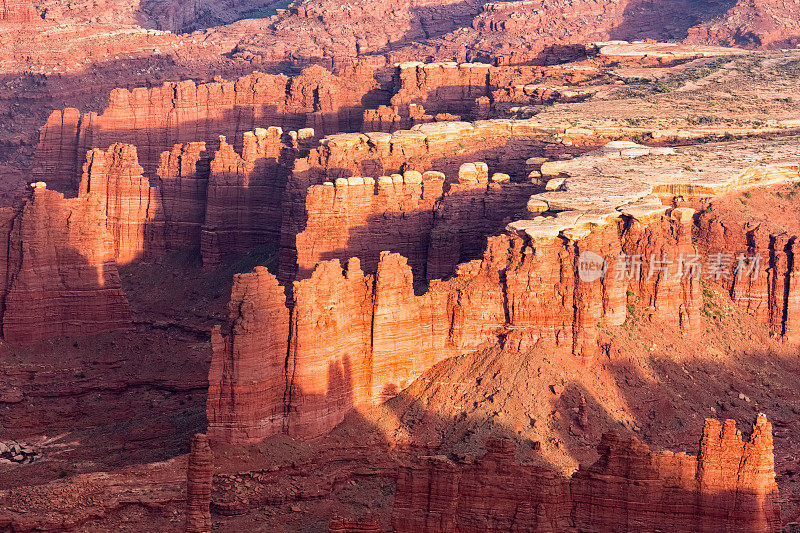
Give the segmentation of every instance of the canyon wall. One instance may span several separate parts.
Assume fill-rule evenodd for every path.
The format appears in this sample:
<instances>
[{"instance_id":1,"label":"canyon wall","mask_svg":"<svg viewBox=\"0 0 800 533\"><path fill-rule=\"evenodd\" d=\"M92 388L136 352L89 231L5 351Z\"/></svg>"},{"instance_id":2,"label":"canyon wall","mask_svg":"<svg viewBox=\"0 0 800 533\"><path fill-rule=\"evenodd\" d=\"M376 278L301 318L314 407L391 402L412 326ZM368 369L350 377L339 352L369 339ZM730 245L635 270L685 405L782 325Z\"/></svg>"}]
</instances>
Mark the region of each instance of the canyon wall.
<instances>
[{"instance_id":1,"label":"canyon wall","mask_svg":"<svg viewBox=\"0 0 800 533\"><path fill-rule=\"evenodd\" d=\"M280 236L283 194L291 167L300 145L314 134L309 131L283 133L280 128L259 129L244 133L242 155L237 154L223 136L219 139L220 148L210 156L205 143L195 142L175 145L172 150L162 153L156 177L148 180L139 163L137 149L131 144L115 143L107 150L93 149L87 153L77 197L95 194L101 202L117 263L125 264L138 259L152 259L168 251L192 247L200 248L205 265L215 266L226 254L241 253L264 244L277 245Z\"/></svg>"},{"instance_id":2,"label":"canyon wall","mask_svg":"<svg viewBox=\"0 0 800 533\"><path fill-rule=\"evenodd\" d=\"M238 150L242 150L244 133L258 127L277 126L295 130L310 127L322 134L360 129L364 108L360 100L376 86L371 67L364 66L345 71L341 78L320 67L310 67L295 77L254 73L234 81L220 81L198 84L191 80L175 83L171 82L155 88L117 89L111 92L109 104L103 113L81 113L75 108L52 112L41 131L33 171L34 179L48 182L51 187L67 192L75 192L84 155L91 148L106 149L114 143L124 143L136 146L145 175L153 176L160 162L161 153L182 142L205 142L215 149L220 135L229 139Z\"/></svg>"},{"instance_id":3,"label":"canyon wall","mask_svg":"<svg viewBox=\"0 0 800 533\"><path fill-rule=\"evenodd\" d=\"M796 235L792 230L773 229L761 224L755 224L730 214L706 211L699 218L699 241L701 246L710 253L716 254L720 262L730 266L732 271L714 280L725 289L736 304L758 320L769 327L771 331L792 343L800 343L800 312L797 307L800 300L800 287L798 283L798 271L800 264L796 259L798 245Z\"/></svg>"},{"instance_id":4,"label":"canyon wall","mask_svg":"<svg viewBox=\"0 0 800 533\"><path fill-rule=\"evenodd\" d=\"M691 333L698 330L701 296L698 279L657 277L645 279L608 278L602 283L583 283L577 278L578 258L585 249L612 260L624 251L678 254L691 249L691 218L662 216L644 222L628 217L618 218L589 232L573 232L571 238L546 235L536 237L511 235L490 237L483 259L458 265L455 276L445 281L432 280L425 294L415 295L413 273L408 261L397 253L381 252L374 276L365 274L357 257L349 260L344 271L338 259L321 262L309 278L294 282L291 310L283 307L282 291L273 277L263 269L236 277L230 305L231 317L224 335L216 329L208 411L210 434L227 441L252 441L280 431L303 439L325 434L353 409L382 402L398 393L427 369L442 359L495 343L503 333L506 344L522 352L541 341L590 363L600 352L598 341L600 327L623 324L629 310L629 293L649 316ZM289 342L271 338L272 323L282 324L291 315ZM225 391L241 391L243 400L221 402ZM241 416L245 419L235 429L229 426ZM258 309L273 309L279 319L272 316ZM251 369L240 373L221 369Z\"/></svg>"},{"instance_id":5,"label":"canyon wall","mask_svg":"<svg viewBox=\"0 0 800 533\"><path fill-rule=\"evenodd\" d=\"M457 182L449 185L447 193L442 193L446 179L442 172L428 171L422 173L413 171L375 178L350 177L309 187L306 198L307 221L303 231L296 236L298 279L306 278L319 261L335 258L343 260L358 256L365 271L371 273L376 271L379 256L382 251L396 252L406 257L417 280L441 278L451 275L458 263L481 257L488 235L499 233L510 220L527 213L526 208L529 197L538 187L530 183L509 183L509 175L496 173L489 179L488 165L481 163L462 163Z\"/></svg>"},{"instance_id":6,"label":"canyon wall","mask_svg":"<svg viewBox=\"0 0 800 533\"><path fill-rule=\"evenodd\" d=\"M706 419L698 456L667 452L654 453L635 438L625 441L613 433L604 435L598 449L601 457L594 465L580 468L573 477L571 484L575 526L580 530L631 530L652 531L668 525L675 532L717 531L738 528L748 531L768 532L781 531L780 507L775 479L772 428L765 415L759 414L750 437L745 442L732 419L721 424L715 420ZM609 500L616 502L612 509L608 504Z\"/></svg>"},{"instance_id":7,"label":"canyon wall","mask_svg":"<svg viewBox=\"0 0 800 533\"><path fill-rule=\"evenodd\" d=\"M518 462L515 458L517 444L509 438L491 437L486 443L486 453L471 464L457 464L444 456L423 457L418 464L399 467L392 521L393 531L400 533L443 533L447 531L457 531L467 533L521 531L571 531L569 480L553 470L545 467Z\"/></svg>"},{"instance_id":8,"label":"canyon wall","mask_svg":"<svg viewBox=\"0 0 800 533\"><path fill-rule=\"evenodd\" d=\"M132 321L128 302L121 287L112 240L106 229L106 219L101 198L93 194L74 199L66 199L59 193L37 185L19 210L4 209L2 226L5 262L2 267L4 276L2 325L4 341L15 343L27 343L63 335L88 334L131 327Z\"/></svg>"},{"instance_id":9,"label":"canyon wall","mask_svg":"<svg viewBox=\"0 0 800 533\"><path fill-rule=\"evenodd\" d=\"M396 532L435 533L450 531L470 532L541 531L660 531L667 527L676 532L687 533L740 529L756 532L781 532L780 509L775 479L771 424L760 413L746 442L731 419L722 424L715 420L706 419L698 456L669 452L654 452L636 438L623 439L615 432L605 433L598 447L600 458L592 466L581 466L570 479L539 462L520 462L515 459L516 447L512 439L493 437L486 444L486 453L472 462L456 463L443 456L425 457L417 464L399 468L392 523Z\"/></svg>"},{"instance_id":10,"label":"canyon wall","mask_svg":"<svg viewBox=\"0 0 800 533\"><path fill-rule=\"evenodd\" d=\"M400 175L408 171L415 171L423 174L431 170L445 174L446 178L443 188L456 181L462 164L482 160L496 172L508 174L513 181L527 183L526 160L532 155L542 155L545 151L544 130L528 121L492 120L472 123L460 122L426 123L390 134L382 132L329 135L305 156L296 160L284 196L280 244L281 251L278 277L285 285L297 277L298 260L305 262L301 269L313 266L312 262L332 251L326 247L321 252L297 249L298 235L308 228L309 232L298 238L304 247L322 219L333 219L345 225L360 224L356 219L370 216L365 212L339 217L337 210L342 211L335 198L348 199L343 189L337 196L314 185L329 187L345 184L339 178L357 177L353 184L359 187L366 187L364 201L376 201L369 192L369 185L361 185L360 177L367 176L388 183L387 177L391 179L395 190ZM469 195L486 196L486 203L491 204L506 193L496 191L494 183L487 188L485 182L479 184L470 182L462 188L476 189L471 193L459 192L457 186L441 203L456 206ZM458 208L441 205L443 223L454 215ZM376 206L375 215L379 212L392 213L389 218L399 215L397 208L383 209ZM490 219L503 210L480 207L481 213L491 211ZM374 255L365 259L365 265L374 264ZM399 240L399 236L386 236L391 243ZM332 257L346 257L346 251L342 250ZM416 270L422 272L415 259L410 258ZM375 216L377 226L384 229ZM474 245L483 246L481 239ZM412 226L401 220L405 227ZM517 192L522 199L522 189ZM501 188L509 192L513 188Z\"/></svg>"},{"instance_id":11,"label":"canyon wall","mask_svg":"<svg viewBox=\"0 0 800 533\"><path fill-rule=\"evenodd\" d=\"M224 137L220 137L220 146L210 163L204 222L201 231L201 249L204 265L210 266L217 265L226 254L245 252L257 246L269 243L277 245L280 233L284 190L298 149L296 132L284 135L280 128L272 127L244 133L242 155L238 155ZM311 136L312 132L300 131Z\"/></svg>"}]
</instances>

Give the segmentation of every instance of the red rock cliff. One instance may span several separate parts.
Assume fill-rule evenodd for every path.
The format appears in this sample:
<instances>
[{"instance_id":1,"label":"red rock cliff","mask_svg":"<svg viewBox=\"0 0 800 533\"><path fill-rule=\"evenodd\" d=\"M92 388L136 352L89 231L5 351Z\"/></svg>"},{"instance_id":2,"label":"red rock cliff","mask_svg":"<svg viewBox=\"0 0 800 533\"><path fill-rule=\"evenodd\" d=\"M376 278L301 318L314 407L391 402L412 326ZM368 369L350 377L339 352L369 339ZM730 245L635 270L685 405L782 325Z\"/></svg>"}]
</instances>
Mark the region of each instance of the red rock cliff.
<instances>
[{"instance_id":1,"label":"red rock cliff","mask_svg":"<svg viewBox=\"0 0 800 533\"><path fill-rule=\"evenodd\" d=\"M370 70L359 69L347 71L342 79L320 67L311 67L295 78L256 73L231 81L197 84L191 80L151 88L117 89L111 92L109 105L103 113L81 113L73 108L53 112L41 132L33 171L35 180L46 180L53 188L72 193L77 187L83 155L92 148L106 149L114 143L131 144L137 148L144 173L153 177L160 161L160 154L179 143L201 141L214 148L221 134L230 140L237 149L242 149L243 134L261 126L277 126L295 130L311 126L323 134L360 128L362 111L361 98L376 85Z\"/></svg>"},{"instance_id":2,"label":"red rock cliff","mask_svg":"<svg viewBox=\"0 0 800 533\"><path fill-rule=\"evenodd\" d=\"M286 369L289 334L289 314L283 289L274 278L263 266L248 274L238 274L235 278L229 308L230 330L224 338L218 328L213 329L211 342L213 353L209 376L209 387L207 409L209 423L208 434L211 439L238 442L256 441L283 431L285 421Z\"/></svg>"},{"instance_id":3,"label":"red rock cliff","mask_svg":"<svg viewBox=\"0 0 800 533\"><path fill-rule=\"evenodd\" d=\"M397 533L443 533L447 531L471 532L554 531L567 531L571 530L569 482L553 470L537 465L519 462L515 459L516 445L511 439L492 437L486 444L487 453L470 464L455 463L444 456L424 457L418 465L399 468L392 521L392 526Z\"/></svg>"},{"instance_id":4,"label":"red rock cliff","mask_svg":"<svg viewBox=\"0 0 800 533\"><path fill-rule=\"evenodd\" d=\"M122 289L115 261L113 242L106 229L106 219L101 198L93 194L74 199L66 199L59 193L37 185L18 213L6 212L8 217L3 224L3 231L6 236L2 241L7 244L7 262L3 265L5 277L2 323L4 339L9 342L27 343L42 339L73 334L88 334L131 327L131 317L128 302Z\"/></svg>"},{"instance_id":5,"label":"red rock cliff","mask_svg":"<svg viewBox=\"0 0 800 533\"><path fill-rule=\"evenodd\" d=\"M757 532L777 532L781 530L780 511L774 473L771 426L763 414L758 416L749 440L744 442L733 421L706 420L699 456L668 452L654 452L635 438L623 439L615 432L604 434L598 448L601 457L594 465L581 467L571 478L566 478L544 462L518 462L515 458L516 445L509 439L493 437L486 442L487 453L473 462L457 463L443 456L425 457L416 465L401 467L398 476L392 522L395 532L442 533L448 531L483 532L540 531L660 531L667 527L678 532L723 531L737 528Z\"/></svg>"},{"instance_id":6,"label":"red rock cliff","mask_svg":"<svg viewBox=\"0 0 800 533\"><path fill-rule=\"evenodd\" d=\"M396 253L382 252L375 276L365 275L357 259L351 259L344 272L338 259L321 262L309 278L294 283L291 333L285 370L274 364L272 370L258 369L253 374L277 372L274 383L285 381L287 395L279 398L283 405L269 407L277 413L285 409L286 432L301 438L322 435L338 424L349 410L389 399L441 359L474 350L487 343L496 343L504 331L506 346L523 351L541 340L590 362L599 353L598 334L603 325L620 325L627 316L629 290L646 307L641 311L690 333L699 324L700 291L696 279L673 280L660 277L629 280L610 276L602 283L584 283L577 278L578 258L585 249L613 260L624 250L674 254L692 248L688 224L672 215L644 222L625 218L584 233L577 231L566 236L544 235L536 237L504 236L490 238L483 259L461 264L452 279L431 281L428 292L418 297L414 292L412 271L406 259ZM254 325L228 338L225 342L259 343L265 326ZM236 362L237 352L216 349L214 368L222 368L221 353ZM230 309L243 312L241 290L235 288ZM232 381L250 383L252 379L243 373ZM249 413L247 406L234 406L231 412ZM218 415L209 410L210 425L217 424ZM283 357L282 346L271 360ZM238 315L231 320L235 331ZM280 293L273 283L272 293Z\"/></svg>"},{"instance_id":7,"label":"red rock cliff","mask_svg":"<svg viewBox=\"0 0 800 533\"><path fill-rule=\"evenodd\" d=\"M624 442L616 433L606 434L598 448L602 458L591 467L581 467L572 479L575 525L579 530L629 530L652 531L667 524L677 532L716 531L737 528L757 532L776 532L781 530L780 511L775 480L771 425L762 413L756 420L750 439L745 443L733 420L727 420L722 426L717 420L706 420L698 457L668 452L654 453L635 438Z\"/></svg>"},{"instance_id":8,"label":"red rock cliff","mask_svg":"<svg viewBox=\"0 0 800 533\"><path fill-rule=\"evenodd\" d=\"M142 175L142 168L138 163L137 151L134 146L118 143L113 145L106 151L95 149L89 152L79 187L79 195L83 196L92 193L100 198L105 212L108 230L113 240L116 262L124 264L147 255L163 252L164 213L158 188L150 186L149 180Z\"/></svg>"}]
</instances>

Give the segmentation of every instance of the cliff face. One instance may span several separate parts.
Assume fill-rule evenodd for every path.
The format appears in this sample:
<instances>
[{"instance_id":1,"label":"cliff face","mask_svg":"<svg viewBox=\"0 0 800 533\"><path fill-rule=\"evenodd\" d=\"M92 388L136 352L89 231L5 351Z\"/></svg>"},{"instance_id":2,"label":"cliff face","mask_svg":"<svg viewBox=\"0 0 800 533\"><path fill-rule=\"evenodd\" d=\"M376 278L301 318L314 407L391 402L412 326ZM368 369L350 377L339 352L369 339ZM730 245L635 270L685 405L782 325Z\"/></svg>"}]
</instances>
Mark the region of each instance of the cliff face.
<instances>
[{"instance_id":1,"label":"cliff face","mask_svg":"<svg viewBox=\"0 0 800 533\"><path fill-rule=\"evenodd\" d=\"M265 268L259 267L252 273L235 276L229 311L230 330L225 338L217 327L212 333L212 362L209 373L209 390L207 404L209 425L208 434L211 439L238 442L255 441L283 431L285 410L284 399L287 387L286 370L289 333L289 314L283 289Z\"/></svg>"},{"instance_id":2,"label":"cliff face","mask_svg":"<svg viewBox=\"0 0 800 533\"><path fill-rule=\"evenodd\" d=\"M148 253L163 251L164 217L161 196L156 188L150 186L148 179L142 176L142 167L138 165L137 149L131 145L116 143L106 151L96 149L89 152L79 187L79 197L92 193L101 199L102 208L106 215L106 223L114 245L115 257L118 263L125 264Z\"/></svg>"},{"instance_id":3,"label":"cliff face","mask_svg":"<svg viewBox=\"0 0 800 533\"><path fill-rule=\"evenodd\" d=\"M769 532L781 530L780 509L775 481L771 425L762 413L756 420L749 440L744 442L733 420L726 420L722 426L717 420L706 420L698 456L667 452L655 453L635 439L624 441L615 434L606 434L598 448L602 458L591 467L578 469L571 483L576 528L583 530L629 530L633 528L649 531L665 524L679 532L710 531L739 527L749 531ZM609 512L607 501L616 500L615 512Z\"/></svg>"},{"instance_id":4,"label":"cliff face","mask_svg":"<svg viewBox=\"0 0 800 533\"><path fill-rule=\"evenodd\" d=\"M723 426L715 420L706 420L698 456L668 452L654 452L635 438L624 440L616 432L605 433L598 448L600 459L593 465L580 468L570 479L539 463L520 463L515 458L515 445L510 439L492 438L486 443L487 453L471 463L456 463L442 456L426 457L417 465L401 467L398 477L392 523L395 531L435 533L448 531L503 532L520 530L533 531L659 531L666 526L680 532L716 531L739 527L747 531L776 532L781 530L780 510L773 466L771 427L763 414L758 416L749 440L744 442L733 421L728 419Z\"/></svg>"},{"instance_id":5,"label":"cliff face","mask_svg":"<svg viewBox=\"0 0 800 533\"><path fill-rule=\"evenodd\" d=\"M424 275L430 233L433 227L435 203L441 198L445 175L435 172L421 173L410 171L404 175L384 176L376 179L356 177L337 179L335 183L310 186L306 198L306 211L309 216L304 229L296 238L298 278L306 278L319 261L335 258L345 260L351 257L359 257L366 272L375 272L381 251L390 250L407 257L418 275Z\"/></svg>"},{"instance_id":6,"label":"cliff face","mask_svg":"<svg viewBox=\"0 0 800 533\"><path fill-rule=\"evenodd\" d=\"M287 361L284 369L277 364L254 371L255 376L277 371L269 396L282 404L270 407L272 413L285 413L285 432L303 439L323 434L340 422L350 409L377 404L395 395L428 368L447 357L472 351L488 343L498 343L502 334L507 345L522 351L543 340L590 363L599 352L598 336L601 326L621 324L627 316L628 292L635 290L653 318L674 324L689 333L698 325L700 294L696 279L673 281L656 277L642 281L610 278L601 283L582 283L576 275L580 253L586 249L612 260L624 250L634 251L638 248L677 255L678 250L693 249L687 224L668 216L645 223L631 219L567 239L551 236L529 240L516 236L490 237L483 259L459 265L455 276L446 281L433 280L426 294L415 296L412 270L405 258L395 253L381 252L375 276L365 275L358 259L350 259L344 273L338 259L321 262L308 279L295 282L287 360L282 343L266 360ZM237 333L238 313L229 326L232 332L223 343L257 343L265 333L258 323ZM215 351L214 369L237 364L238 351L228 349ZM221 388L252 382L248 374L223 376ZM241 289L234 288L231 309L248 316ZM225 424L209 404L209 425ZM272 285L270 301L278 301L279 290ZM251 408L234 404L233 410L246 414ZM212 374L211 384L219 381L218 374ZM271 431L278 432L278 425L270 423ZM237 286L247 278L237 277Z\"/></svg>"},{"instance_id":7,"label":"cliff face","mask_svg":"<svg viewBox=\"0 0 800 533\"><path fill-rule=\"evenodd\" d=\"M571 527L569 482L552 470L518 462L515 458L516 444L510 439L493 437L486 443L487 453L470 464L458 464L443 456L424 457L419 464L408 467L401 467L398 476L392 520L393 531L404 532L436 533L448 531L470 532L543 531L569 531Z\"/></svg>"},{"instance_id":8,"label":"cliff face","mask_svg":"<svg viewBox=\"0 0 800 533\"><path fill-rule=\"evenodd\" d=\"M798 284L797 271L800 266L795 258L797 252L796 229L790 226L789 231L751 222L729 214L706 211L699 219L699 243L709 254L714 253L737 270L716 280L731 296L734 302L761 322L767 325L771 331L792 343L800 343L800 320L796 304L800 295Z\"/></svg>"},{"instance_id":9,"label":"cliff face","mask_svg":"<svg viewBox=\"0 0 800 533\"><path fill-rule=\"evenodd\" d=\"M244 133L242 156L238 155L224 137L220 137L220 148L215 154L210 164L205 215L201 236L201 249L204 265L216 265L225 254L244 252L258 245L278 242L280 233L282 210L281 202L289 173L297 151L297 137L283 134L280 128L273 127Z\"/></svg>"},{"instance_id":10,"label":"cliff face","mask_svg":"<svg viewBox=\"0 0 800 533\"><path fill-rule=\"evenodd\" d=\"M308 139L293 132L284 134L279 127L245 132L241 157L222 137L219 148L211 159L204 142L178 144L162 154L156 178L151 180L143 176L136 147L116 142L106 151L95 149L87 153L79 188L79 198L93 193L100 199L117 262L123 264L139 259L151 259L171 250L199 246L205 264L215 266L227 254L242 253L264 244L278 245L282 212L281 204L288 175L300 143ZM307 131L300 134L312 135Z\"/></svg>"},{"instance_id":11,"label":"cliff face","mask_svg":"<svg viewBox=\"0 0 800 533\"><path fill-rule=\"evenodd\" d=\"M374 250L369 249L370 243L361 243L358 233L370 231L353 228L373 225L381 231L394 227L399 234L383 236L388 244L400 245L403 252L408 254L416 272L423 272L416 259L418 251L408 250L408 244L401 244L408 232L417 232L428 224L425 211L433 200L429 182L423 199L417 201L408 196L411 187L399 188L401 176L409 170L424 173L431 170L444 173L450 182L456 182L462 164L482 160L491 168L518 178L524 182L526 154L543 152L542 131L522 121L496 120L497 121L427 123L393 133L343 134L326 136L307 156L296 160L286 188L281 226L279 279L284 283L295 280L299 260L301 270L310 268L315 260L331 257L346 257L349 252L341 248L345 233L355 233L352 243L355 250L366 250L365 268L374 263ZM337 188L345 185L339 178L370 176L377 181L383 180L386 187L383 193L379 182L376 193L358 179L352 183L361 189L364 202L372 203L373 218L363 206L344 215L336 199L349 202L348 198L357 193L336 192L313 186L330 182ZM487 204L500 197L493 184L487 188L485 178L481 184L474 181L464 188L474 191L454 193L444 200L442 218L445 225L464 196L475 195ZM345 228L327 230L338 235L320 234L319 224L326 220L340 222ZM324 243L319 252L307 249L310 238L319 236ZM485 215L484 211L495 211L494 207L478 205L479 211L475 217L468 217L480 227L479 219ZM413 210L421 219L413 222L401 220ZM382 215L395 223L385 226L378 221ZM391 202L386 206L374 203L383 197ZM473 246L483 247L480 238ZM297 250L298 241L306 250ZM388 179L392 180L393 188L388 188ZM463 255L474 259L474 253ZM416 173L410 180L418 181ZM412 207L418 202L419 210ZM299 236L308 228L308 233Z\"/></svg>"},{"instance_id":12,"label":"cliff face","mask_svg":"<svg viewBox=\"0 0 800 533\"><path fill-rule=\"evenodd\" d=\"M72 334L90 334L132 326L128 302L122 289L114 258L113 242L106 229L106 219L100 197L92 194L75 199L65 199L61 194L37 186L18 212L6 210L2 228L7 246L3 294L4 302L2 320L4 339L9 342L27 343L46 338Z\"/></svg>"},{"instance_id":13,"label":"cliff face","mask_svg":"<svg viewBox=\"0 0 800 533\"><path fill-rule=\"evenodd\" d=\"M136 146L145 175L153 176L160 162L161 153L182 142L206 142L211 147L215 147L221 134L230 140L237 150L242 149L244 133L260 126L277 126L294 130L311 127L323 134L360 128L363 108L360 103L365 94L376 86L370 68L350 69L342 79L319 67L311 67L295 78L255 73L232 81L198 84L189 80L153 88L117 89L111 92L109 105L103 113L81 113L74 108L53 112L42 129L33 170L34 179L47 181L51 187L70 193L76 189L83 155L92 148L105 149L116 142Z\"/></svg>"},{"instance_id":14,"label":"cliff face","mask_svg":"<svg viewBox=\"0 0 800 533\"><path fill-rule=\"evenodd\" d=\"M526 211L527 201L537 186L529 183L509 183L507 174L496 174L490 182L486 163L465 163L459 170L459 182L449 184L447 193L443 193L446 179L444 173L432 171L421 173L414 171L375 178L350 177L309 187L306 197L307 220L304 230L295 237L299 280L307 277L318 262L333 258L344 260L354 256L359 258L365 271L374 274L381 251L397 252L407 258L417 280L443 278L453 274L458 263L480 257L485 247L487 236L501 231L510 220Z\"/></svg>"},{"instance_id":15,"label":"cliff face","mask_svg":"<svg viewBox=\"0 0 800 533\"><path fill-rule=\"evenodd\" d=\"M201 241L201 229L206 217L207 192L210 169L210 155L202 141L174 145L171 151L162 152L157 174L164 216L164 234L165 248L171 250L195 246Z\"/></svg>"}]
</instances>

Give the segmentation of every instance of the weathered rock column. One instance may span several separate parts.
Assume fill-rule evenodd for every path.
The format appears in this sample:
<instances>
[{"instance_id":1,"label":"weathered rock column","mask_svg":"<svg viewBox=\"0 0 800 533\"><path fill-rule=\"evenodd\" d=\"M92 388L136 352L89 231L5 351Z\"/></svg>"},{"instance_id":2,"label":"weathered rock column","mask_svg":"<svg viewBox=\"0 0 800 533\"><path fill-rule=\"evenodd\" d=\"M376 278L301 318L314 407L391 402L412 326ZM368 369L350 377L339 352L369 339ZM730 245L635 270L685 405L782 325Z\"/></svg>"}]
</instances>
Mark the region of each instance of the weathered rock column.
<instances>
[{"instance_id":1,"label":"weathered rock column","mask_svg":"<svg viewBox=\"0 0 800 533\"><path fill-rule=\"evenodd\" d=\"M207 436L199 433L192 438L187 470L187 483L186 516L185 533L211 533L211 521L210 506L213 475L213 457Z\"/></svg>"}]
</instances>

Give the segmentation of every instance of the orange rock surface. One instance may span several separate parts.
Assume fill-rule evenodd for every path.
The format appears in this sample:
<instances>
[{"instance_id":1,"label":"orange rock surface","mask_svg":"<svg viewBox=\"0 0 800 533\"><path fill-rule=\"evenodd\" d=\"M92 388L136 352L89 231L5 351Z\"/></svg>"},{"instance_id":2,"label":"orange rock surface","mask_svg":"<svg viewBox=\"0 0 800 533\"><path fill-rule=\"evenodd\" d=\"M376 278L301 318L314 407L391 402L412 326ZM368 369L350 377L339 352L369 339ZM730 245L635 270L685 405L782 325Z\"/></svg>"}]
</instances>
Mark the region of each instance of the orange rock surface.
<instances>
[{"instance_id":1,"label":"orange rock surface","mask_svg":"<svg viewBox=\"0 0 800 533\"><path fill-rule=\"evenodd\" d=\"M594 465L582 467L568 479L537 461L519 462L515 459L516 445L509 439L495 437L486 442L486 454L470 463L457 463L443 456L424 457L417 465L402 467L399 473L391 526L398 532L490 531L494 532L522 530L552 531L658 531L667 525L679 532L716 531L739 526L747 531L776 532L781 530L780 511L773 467L772 428L762 413L757 419L749 440L744 442L732 419L723 424L707 418L698 456L669 452L654 452L636 438L623 439L615 432L605 433L598 447L600 458Z\"/></svg>"},{"instance_id":2,"label":"orange rock surface","mask_svg":"<svg viewBox=\"0 0 800 533\"><path fill-rule=\"evenodd\" d=\"M18 213L5 210L4 229L7 261L3 265L6 284L4 289L3 338L8 342L29 343L42 339L73 334L86 334L131 327L131 316L128 302L121 287L112 240L106 229L106 219L101 198L93 194L74 199L66 199L59 193L37 185Z\"/></svg>"}]
</instances>

